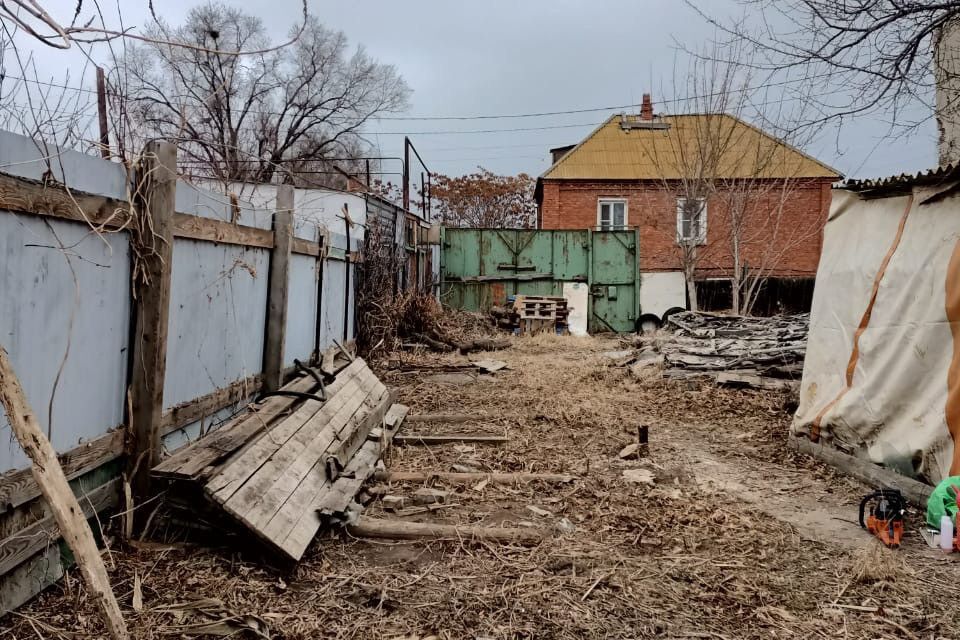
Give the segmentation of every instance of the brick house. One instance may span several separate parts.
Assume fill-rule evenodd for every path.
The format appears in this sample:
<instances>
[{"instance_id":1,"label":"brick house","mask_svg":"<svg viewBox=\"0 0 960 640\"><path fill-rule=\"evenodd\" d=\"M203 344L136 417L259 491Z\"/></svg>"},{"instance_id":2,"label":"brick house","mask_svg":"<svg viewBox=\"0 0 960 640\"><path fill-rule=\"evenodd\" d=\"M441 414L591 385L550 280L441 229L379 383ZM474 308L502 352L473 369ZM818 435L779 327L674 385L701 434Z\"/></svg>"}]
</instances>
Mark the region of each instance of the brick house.
<instances>
[{"instance_id":1,"label":"brick house","mask_svg":"<svg viewBox=\"0 0 960 640\"><path fill-rule=\"evenodd\" d=\"M645 95L640 115L614 115L577 145L552 149L553 165L537 180L536 193L539 229L640 229L641 312L661 315L669 307L688 305L685 270L692 274L701 308L730 308L734 272L755 275L763 285L754 310L773 311L783 307L808 308L821 249L822 231L830 204L832 183L840 178L839 172L740 119L724 114L654 115L649 95Z\"/></svg>"}]
</instances>

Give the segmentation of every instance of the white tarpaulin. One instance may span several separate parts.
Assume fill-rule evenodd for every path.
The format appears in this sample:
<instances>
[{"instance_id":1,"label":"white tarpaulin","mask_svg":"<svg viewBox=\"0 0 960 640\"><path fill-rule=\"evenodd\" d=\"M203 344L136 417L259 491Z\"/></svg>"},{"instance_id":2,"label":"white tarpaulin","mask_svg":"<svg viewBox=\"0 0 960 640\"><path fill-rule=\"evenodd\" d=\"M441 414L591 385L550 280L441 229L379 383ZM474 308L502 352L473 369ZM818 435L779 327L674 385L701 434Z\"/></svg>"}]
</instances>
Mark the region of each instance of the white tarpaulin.
<instances>
[{"instance_id":1,"label":"white tarpaulin","mask_svg":"<svg viewBox=\"0 0 960 640\"><path fill-rule=\"evenodd\" d=\"M835 188L816 280L799 407L793 425L794 434L806 435L852 454L935 483L947 475L960 475L960 405L960 197L954 183L930 187L907 184L896 191L886 188L886 195Z\"/></svg>"}]
</instances>

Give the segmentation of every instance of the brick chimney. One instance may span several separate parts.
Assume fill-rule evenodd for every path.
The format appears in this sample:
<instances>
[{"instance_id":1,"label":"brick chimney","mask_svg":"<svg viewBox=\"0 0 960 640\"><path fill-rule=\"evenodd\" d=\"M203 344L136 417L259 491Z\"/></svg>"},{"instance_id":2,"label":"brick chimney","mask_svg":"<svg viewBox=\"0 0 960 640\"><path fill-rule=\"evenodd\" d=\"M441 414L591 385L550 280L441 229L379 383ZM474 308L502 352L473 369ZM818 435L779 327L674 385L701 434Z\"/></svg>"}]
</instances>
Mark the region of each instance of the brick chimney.
<instances>
[{"instance_id":1,"label":"brick chimney","mask_svg":"<svg viewBox=\"0 0 960 640\"><path fill-rule=\"evenodd\" d=\"M642 97L642 103L640 113L640 119L646 121L652 121L654 117L653 107L650 93L645 93Z\"/></svg>"}]
</instances>

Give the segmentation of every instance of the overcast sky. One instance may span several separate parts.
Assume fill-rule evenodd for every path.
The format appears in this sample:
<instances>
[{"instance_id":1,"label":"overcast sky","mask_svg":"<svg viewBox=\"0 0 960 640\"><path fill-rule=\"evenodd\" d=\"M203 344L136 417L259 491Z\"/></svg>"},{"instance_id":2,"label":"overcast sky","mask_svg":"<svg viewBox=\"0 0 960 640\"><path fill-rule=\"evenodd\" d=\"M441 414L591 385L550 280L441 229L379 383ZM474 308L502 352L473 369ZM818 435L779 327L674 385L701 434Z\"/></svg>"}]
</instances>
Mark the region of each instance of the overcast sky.
<instances>
[{"instance_id":1,"label":"overcast sky","mask_svg":"<svg viewBox=\"0 0 960 640\"><path fill-rule=\"evenodd\" d=\"M481 2L438 0L335 2L310 0L310 10L329 26L344 31L353 44L362 44L376 59L395 65L413 91L409 116L459 116L513 114L581 109L636 104L645 90L653 93L655 102L664 93L675 93L671 87L678 52L675 42L706 43L713 35L712 28L679 0L485 0ZM577 142L617 109L561 116L460 121L380 121L369 126L368 136L388 156L401 155L403 134L408 133L432 171L443 174L468 173L480 165L497 172L539 174L548 167L548 148ZM850 176L881 176L931 168L936 162L934 126L930 120L912 138L886 139L887 126L878 115L845 124L839 133L828 129L806 150ZM243 9L262 18L275 40L280 41L299 14L298 0L245 0ZM79 76L82 60L75 52L60 52L31 44L47 79L62 79L67 69L74 69L70 83L93 87L93 75ZM195 1L162 0L155 5L169 23L178 24ZM147 0L121 0L126 24L148 24ZM77 0L48 0L45 4L52 14L68 23ZM719 16L739 11L731 0L703 0L702 7ZM399 171L399 164L386 164L383 169ZM117 9L111 0L102 0L102 6Z\"/></svg>"}]
</instances>

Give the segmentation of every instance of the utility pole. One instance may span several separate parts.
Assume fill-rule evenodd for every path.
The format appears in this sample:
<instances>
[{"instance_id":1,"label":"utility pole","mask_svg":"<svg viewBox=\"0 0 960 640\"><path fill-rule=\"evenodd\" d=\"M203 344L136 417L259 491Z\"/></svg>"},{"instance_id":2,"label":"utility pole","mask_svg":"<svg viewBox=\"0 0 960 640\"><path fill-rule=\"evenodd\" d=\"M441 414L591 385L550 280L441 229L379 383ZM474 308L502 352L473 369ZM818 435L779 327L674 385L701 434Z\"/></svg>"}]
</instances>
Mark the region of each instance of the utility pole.
<instances>
[{"instance_id":1,"label":"utility pole","mask_svg":"<svg viewBox=\"0 0 960 640\"><path fill-rule=\"evenodd\" d=\"M110 159L110 150L108 126L107 116L106 93L105 77L102 67L96 66L96 73L99 127L99 144L101 157L105 159Z\"/></svg>"}]
</instances>

